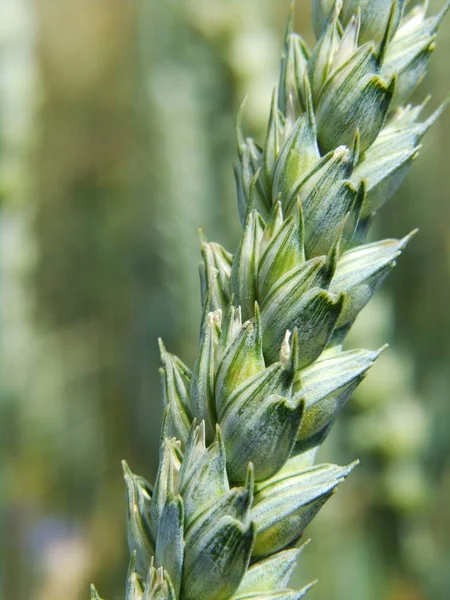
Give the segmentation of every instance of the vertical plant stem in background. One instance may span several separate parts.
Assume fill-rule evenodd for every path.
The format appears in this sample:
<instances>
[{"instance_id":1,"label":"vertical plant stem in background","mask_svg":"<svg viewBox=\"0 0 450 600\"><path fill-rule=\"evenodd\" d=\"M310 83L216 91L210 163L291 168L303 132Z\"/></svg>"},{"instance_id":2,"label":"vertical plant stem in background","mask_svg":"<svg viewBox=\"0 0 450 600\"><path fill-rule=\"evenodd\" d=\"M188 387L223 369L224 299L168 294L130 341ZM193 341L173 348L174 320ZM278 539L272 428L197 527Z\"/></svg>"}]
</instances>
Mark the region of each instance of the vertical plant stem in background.
<instances>
[{"instance_id":1,"label":"vertical plant stem in background","mask_svg":"<svg viewBox=\"0 0 450 600\"><path fill-rule=\"evenodd\" d=\"M286 587L301 550L296 547L307 525L355 465L315 464L315 456L345 402L383 350L343 349L343 341L356 318L389 273L412 236L367 243L366 238L372 216L393 195L419 151L420 140L439 115L441 108L425 120L421 115L422 107L405 104L424 74L435 43L436 31L450 4L437 16L427 17L425 3L406 7L403 1L314 0L312 15L317 44L310 50L288 23L278 85L274 92L266 136L261 144L244 136L238 120L237 135L239 161L235 169L242 237L234 256L218 244L203 239L201 274L203 310L198 356L191 370L161 344L161 373L166 411L162 430L159 469L153 487L123 464L128 495L129 546L132 554L127 581L126 599L241 600L248 598L301 598L311 586L295 591ZM92 599L100 598L92 587Z\"/></svg>"},{"instance_id":2,"label":"vertical plant stem in background","mask_svg":"<svg viewBox=\"0 0 450 600\"><path fill-rule=\"evenodd\" d=\"M146 242L145 252L139 252L145 224L151 222L151 210L142 199L144 153L138 131L146 130L144 120L137 115L139 107L131 104L129 97L141 97L144 82L129 65L135 64L133 30L136 10L132 3L113 0L107 4L80 0L77 4L47 0L33 0L36 22L36 52L42 96L36 114L37 127L31 177L33 189L33 235L38 257L33 267L33 284L36 331L34 335L44 347L33 386L33 404L43 403L49 431L44 442L34 443L32 458L27 458L26 465L45 466L44 507L35 509L42 521L48 507L58 519L70 518L76 536L83 537L87 555L96 538L105 536L103 522L109 522L108 533L114 536L114 526L120 530L120 521L111 526L114 504L105 509L106 498L115 497L112 461L122 456L137 410L143 364L149 357L142 343L145 327L137 327L133 319L145 320L142 316L148 297L148 282L134 275L152 263L152 246ZM52 600L60 583L50 569L41 589L42 597ZM111 563L119 563L122 553L110 543L107 553ZM124 397L133 397L134 409L128 411L123 402ZM97 560L93 567L102 578L102 563ZM65 572L61 550L58 572ZM85 533L79 526L80 521L89 522ZM135 436L131 453L141 440ZM86 484L82 493L79 482L84 479ZM76 501L82 494L85 499L83 505ZM66 29L67 22L71 24L69 36Z\"/></svg>"}]
</instances>

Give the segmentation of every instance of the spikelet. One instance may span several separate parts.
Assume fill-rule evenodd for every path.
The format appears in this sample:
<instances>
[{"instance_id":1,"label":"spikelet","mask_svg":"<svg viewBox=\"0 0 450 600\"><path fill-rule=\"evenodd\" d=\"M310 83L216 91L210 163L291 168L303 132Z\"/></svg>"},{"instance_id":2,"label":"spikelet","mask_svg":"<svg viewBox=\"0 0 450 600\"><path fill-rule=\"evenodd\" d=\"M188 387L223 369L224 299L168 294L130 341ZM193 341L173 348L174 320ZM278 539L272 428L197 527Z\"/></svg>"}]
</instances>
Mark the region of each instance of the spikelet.
<instances>
[{"instance_id":1,"label":"spikelet","mask_svg":"<svg viewBox=\"0 0 450 600\"><path fill-rule=\"evenodd\" d=\"M353 322L396 263L411 236L365 243L371 217L394 193L420 149L420 140L444 108L421 122L421 106L404 105L424 75L435 44L436 33L450 3L437 16L427 17L425 1L407 10L404 0L314 0L312 17L317 43L311 51L292 28L292 13L287 27L278 86L274 91L266 136L262 145L243 135L238 117L237 140L239 161L235 168L239 213L244 232L234 256L217 244L202 238L201 276L203 311L197 360L191 370L160 343L165 408L158 473L153 487L123 464L128 498L129 547L132 554L126 589L126 600L282 600L300 599L311 586L295 591L287 587L301 549L294 548L310 521L355 466L314 465L316 453L340 411L382 350L343 350L342 344ZM100 600L93 587L90 598Z\"/></svg>"}]
</instances>

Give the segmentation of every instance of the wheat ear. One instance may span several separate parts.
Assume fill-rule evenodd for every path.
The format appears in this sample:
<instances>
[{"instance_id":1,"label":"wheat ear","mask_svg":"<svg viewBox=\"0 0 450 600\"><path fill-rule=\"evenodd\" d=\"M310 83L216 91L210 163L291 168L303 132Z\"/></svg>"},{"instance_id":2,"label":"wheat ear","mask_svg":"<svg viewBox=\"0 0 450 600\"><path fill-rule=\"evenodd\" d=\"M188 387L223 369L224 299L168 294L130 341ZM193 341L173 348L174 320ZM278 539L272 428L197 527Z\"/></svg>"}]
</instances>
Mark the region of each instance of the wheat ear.
<instances>
[{"instance_id":1,"label":"wheat ear","mask_svg":"<svg viewBox=\"0 0 450 600\"><path fill-rule=\"evenodd\" d=\"M126 600L298 600L311 586L295 591L287 587L301 549L297 544L311 520L355 465L314 464L315 455L344 404L382 350L343 350L343 341L356 317L387 276L412 235L366 244L367 230L375 212L392 196L419 152L421 138L443 110L443 106L425 120L419 119L423 107L405 104L424 74L435 45L436 33L450 3L436 16L426 16L426 0L408 9L404 0L314 0L312 14L317 43L311 51L293 30L291 13L286 34L278 86L274 91L265 140L262 145L243 135L238 118L237 137L239 161L235 168L239 214L244 232L234 256L216 243L203 240L201 274L203 310L198 357L192 371L161 344L162 374L165 408L158 473L153 487L123 465L128 495L128 529L131 558L126 587ZM100 598L92 587L91 599Z\"/></svg>"}]
</instances>

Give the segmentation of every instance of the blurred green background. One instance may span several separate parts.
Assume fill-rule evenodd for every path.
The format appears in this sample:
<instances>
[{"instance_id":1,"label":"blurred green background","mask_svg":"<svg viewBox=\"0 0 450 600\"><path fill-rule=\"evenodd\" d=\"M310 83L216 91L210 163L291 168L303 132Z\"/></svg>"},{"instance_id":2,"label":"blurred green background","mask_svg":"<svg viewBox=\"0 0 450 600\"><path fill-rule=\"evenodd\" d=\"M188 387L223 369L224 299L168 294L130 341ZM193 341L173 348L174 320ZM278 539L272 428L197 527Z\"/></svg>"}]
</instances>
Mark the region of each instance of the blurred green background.
<instances>
[{"instance_id":1,"label":"blurred green background","mask_svg":"<svg viewBox=\"0 0 450 600\"><path fill-rule=\"evenodd\" d=\"M125 507L120 458L151 480L155 474L161 411L156 337L162 336L168 348L190 364L195 354L200 311L197 269L199 257L198 227L233 251L239 235L231 164L235 157L234 122L239 102L247 91L246 128L260 140L265 126L270 93L276 78L288 0L0 0L0 599L5 600L79 600L88 598L88 583L94 579L104 598L122 599L126 566ZM304 551L296 578L303 583L319 577L310 600L447 600L450 596L450 424L449 411L450 373L450 201L450 114L448 110L426 137L423 153L395 198L377 219L376 236L402 236L419 224L420 230L385 288L363 312L352 335L352 344L375 348L388 341L391 345L350 403L322 451L322 461L346 462L360 456L362 464L309 528L313 541ZM429 75L414 99L419 102L431 92L431 108L442 102L449 89L450 17L443 26ZM295 26L310 42L309 0L298 1ZM430 11L438 11L444 0L431 1Z\"/></svg>"}]
</instances>

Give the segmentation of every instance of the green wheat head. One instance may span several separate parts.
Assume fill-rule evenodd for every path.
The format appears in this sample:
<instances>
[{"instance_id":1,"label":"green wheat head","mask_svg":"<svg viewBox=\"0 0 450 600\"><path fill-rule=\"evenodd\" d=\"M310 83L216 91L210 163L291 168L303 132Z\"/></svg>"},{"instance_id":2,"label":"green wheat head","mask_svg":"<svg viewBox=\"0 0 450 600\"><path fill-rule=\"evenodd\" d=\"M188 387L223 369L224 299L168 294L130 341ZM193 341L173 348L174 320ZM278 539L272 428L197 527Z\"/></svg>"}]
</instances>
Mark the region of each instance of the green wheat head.
<instances>
[{"instance_id":1,"label":"green wheat head","mask_svg":"<svg viewBox=\"0 0 450 600\"><path fill-rule=\"evenodd\" d=\"M355 319L393 267L410 236L365 244L368 227L375 212L393 195L419 151L421 139L443 108L424 121L419 120L422 107L405 104L424 75L435 44L436 33L450 3L436 16L426 16L426 1L410 7L405 0L313 0L313 26L318 40L312 51L292 29L292 14L287 28L279 82L274 92L265 140L262 146L243 135L238 121L237 136L239 161L235 169L239 213L244 233L234 256L218 244L203 239L201 274L203 310L198 357L192 371L160 343L165 410L158 473L153 486L124 466L128 498L128 529L131 558L126 587L126 600L298 600L311 586L295 591L286 587L301 550L296 545L308 524L355 465L314 464L315 455L342 407L382 350L343 350L342 344ZM92 587L91 599L100 598Z\"/></svg>"}]
</instances>

